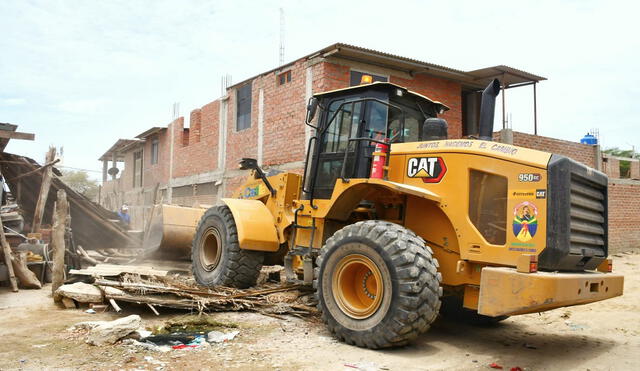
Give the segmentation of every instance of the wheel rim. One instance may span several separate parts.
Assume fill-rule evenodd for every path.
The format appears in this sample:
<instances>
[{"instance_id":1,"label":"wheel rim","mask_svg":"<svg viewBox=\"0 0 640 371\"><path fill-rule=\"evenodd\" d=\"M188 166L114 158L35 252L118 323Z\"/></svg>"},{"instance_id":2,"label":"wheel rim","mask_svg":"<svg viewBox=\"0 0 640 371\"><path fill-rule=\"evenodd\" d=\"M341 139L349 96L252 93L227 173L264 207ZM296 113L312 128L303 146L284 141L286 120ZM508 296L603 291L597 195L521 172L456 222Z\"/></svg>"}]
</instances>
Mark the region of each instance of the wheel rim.
<instances>
[{"instance_id":1,"label":"wheel rim","mask_svg":"<svg viewBox=\"0 0 640 371\"><path fill-rule=\"evenodd\" d=\"M221 240L220 235L217 229L211 227L206 230L200 240L200 244L199 248L200 252L200 262L202 267L207 271L211 271L216 268L220 260L222 250L221 245Z\"/></svg>"},{"instance_id":2,"label":"wheel rim","mask_svg":"<svg viewBox=\"0 0 640 371\"><path fill-rule=\"evenodd\" d=\"M332 279L333 295L336 302L340 309L348 316L355 319L364 319L369 317L375 313L381 305L384 292L384 286L381 273L376 264L369 258L363 255L357 254L352 254L344 257L337 263Z\"/></svg>"}]
</instances>

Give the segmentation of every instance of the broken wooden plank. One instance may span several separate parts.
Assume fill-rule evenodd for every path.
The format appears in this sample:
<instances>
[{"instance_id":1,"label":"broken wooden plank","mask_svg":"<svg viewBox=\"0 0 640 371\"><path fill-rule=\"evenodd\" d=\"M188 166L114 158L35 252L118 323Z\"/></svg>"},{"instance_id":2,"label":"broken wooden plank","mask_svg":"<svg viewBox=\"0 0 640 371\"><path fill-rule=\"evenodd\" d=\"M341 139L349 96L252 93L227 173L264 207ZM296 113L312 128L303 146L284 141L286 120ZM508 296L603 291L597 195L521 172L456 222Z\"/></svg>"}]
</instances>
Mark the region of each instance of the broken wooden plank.
<instances>
[{"instance_id":1,"label":"broken wooden plank","mask_svg":"<svg viewBox=\"0 0 640 371\"><path fill-rule=\"evenodd\" d=\"M170 272L165 270L157 270L152 267L144 266L114 265L113 264L97 264L97 265L78 270L70 270L69 274L95 276L117 276L126 273L154 276L165 276Z\"/></svg>"},{"instance_id":2,"label":"broken wooden plank","mask_svg":"<svg viewBox=\"0 0 640 371\"><path fill-rule=\"evenodd\" d=\"M31 133L19 132L12 131L0 130L0 138L8 139L29 140L34 140L35 138L35 134Z\"/></svg>"},{"instance_id":3,"label":"broken wooden plank","mask_svg":"<svg viewBox=\"0 0 640 371\"><path fill-rule=\"evenodd\" d=\"M116 312L121 312L122 310L119 306L114 299L115 298L109 298L109 302Z\"/></svg>"},{"instance_id":4,"label":"broken wooden plank","mask_svg":"<svg viewBox=\"0 0 640 371\"><path fill-rule=\"evenodd\" d=\"M52 167L47 167L43 173L41 185L39 194L35 209L34 214L31 230L32 234L33 233L39 232L41 225L47 200L49 194L49 190L51 185L52 171ZM55 147L50 147L46 157L46 163L53 162L55 158L56 151Z\"/></svg>"},{"instance_id":5,"label":"broken wooden plank","mask_svg":"<svg viewBox=\"0 0 640 371\"><path fill-rule=\"evenodd\" d=\"M152 304L148 303L147 302L147 306L153 311L153 313L157 316L161 315L159 313Z\"/></svg>"}]
</instances>

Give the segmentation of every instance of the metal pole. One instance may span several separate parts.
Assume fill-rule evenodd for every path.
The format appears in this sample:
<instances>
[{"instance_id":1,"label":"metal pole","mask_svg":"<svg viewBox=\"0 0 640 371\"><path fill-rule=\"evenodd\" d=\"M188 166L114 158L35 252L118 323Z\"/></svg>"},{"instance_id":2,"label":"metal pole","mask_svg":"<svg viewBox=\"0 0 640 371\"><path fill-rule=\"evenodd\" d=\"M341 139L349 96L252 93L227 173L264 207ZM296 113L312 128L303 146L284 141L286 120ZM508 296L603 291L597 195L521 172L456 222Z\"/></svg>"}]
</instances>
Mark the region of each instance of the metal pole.
<instances>
[{"instance_id":1,"label":"metal pole","mask_svg":"<svg viewBox=\"0 0 640 371\"><path fill-rule=\"evenodd\" d=\"M503 123L502 128L505 129L506 129L506 125L505 96L505 91L506 84L505 80L505 76L503 73L502 80L502 119Z\"/></svg>"},{"instance_id":2,"label":"metal pole","mask_svg":"<svg viewBox=\"0 0 640 371\"><path fill-rule=\"evenodd\" d=\"M534 135L537 135L537 99L536 86L537 82L534 82L533 87L533 91L534 117Z\"/></svg>"}]
</instances>

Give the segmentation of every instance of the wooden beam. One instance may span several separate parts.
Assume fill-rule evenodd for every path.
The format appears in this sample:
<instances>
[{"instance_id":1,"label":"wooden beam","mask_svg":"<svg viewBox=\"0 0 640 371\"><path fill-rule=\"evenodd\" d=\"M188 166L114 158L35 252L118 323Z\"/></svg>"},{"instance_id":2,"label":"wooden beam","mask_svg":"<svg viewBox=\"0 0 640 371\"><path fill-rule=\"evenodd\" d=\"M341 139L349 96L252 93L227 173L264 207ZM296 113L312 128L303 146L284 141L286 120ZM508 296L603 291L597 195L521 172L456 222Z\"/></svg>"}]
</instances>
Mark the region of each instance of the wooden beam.
<instances>
[{"instance_id":1,"label":"wooden beam","mask_svg":"<svg viewBox=\"0 0 640 371\"><path fill-rule=\"evenodd\" d=\"M55 159L55 160L51 162L44 165L43 166L20 175L6 181L12 181L19 180L19 179L30 175L38 172L44 170L49 167L52 166L60 161L60 159Z\"/></svg>"},{"instance_id":2,"label":"wooden beam","mask_svg":"<svg viewBox=\"0 0 640 371\"><path fill-rule=\"evenodd\" d=\"M32 223L31 232L34 233L38 233L42 223L42 219L44 214L45 207L51 185L52 174L52 170L51 166L48 166L43 173L40 191L34 212L34 215ZM55 147L50 147L46 157L46 163L52 163L55 158L56 151Z\"/></svg>"},{"instance_id":3,"label":"wooden beam","mask_svg":"<svg viewBox=\"0 0 640 371\"><path fill-rule=\"evenodd\" d=\"M4 231L4 227L0 218L0 240L2 247L4 256L5 264L7 268L12 289L13 293L18 291L17 281L13 268L11 256L11 249L6 239Z\"/></svg>"},{"instance_id":4,"label":"wooden beam","mask_svg":"<svg viewBox=\"0 0 640 371\"><path fill-rule=\"evenodd\" d=\"M34 140L36 135L32 133L16 132L4 130L0 130L0 138L11 139L30 140Z\"/></svg>"},{"instance_id":5,"label":"wooden beam","mask_svg":"<svg viewBox=\"0 0 640 371\"><path fill-rule=\"evenodd\" d=\"M66 193L62 188L57 193L57 200L55 205L54 222L52 234L53 254L52 283L52 292L54 293L64 282L64 277L65 273L64 262L65 252L66 248L65 243L65 235L67 227L67 222L69 211L69 205Z\"/></svg>"}]
</instances>

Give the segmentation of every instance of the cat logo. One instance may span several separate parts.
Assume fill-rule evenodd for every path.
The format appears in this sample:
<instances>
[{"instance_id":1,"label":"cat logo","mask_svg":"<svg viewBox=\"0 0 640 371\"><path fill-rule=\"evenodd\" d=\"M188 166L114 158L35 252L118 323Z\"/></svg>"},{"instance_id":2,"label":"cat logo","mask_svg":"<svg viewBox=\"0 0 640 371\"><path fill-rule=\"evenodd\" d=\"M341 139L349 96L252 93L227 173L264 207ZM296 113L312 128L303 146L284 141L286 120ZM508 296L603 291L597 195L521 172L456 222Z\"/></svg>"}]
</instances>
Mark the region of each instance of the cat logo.
<instances>
[{"instance_id":1,"label":"cat logo","mask_svg":"<svg viewBox=\"0 0 640 371\"><path fill-rule=\"evenodd\" d=\"M424 183L439 183L444 176L447 170L444 160L440 157L422 157L418 158L410 158L407 165L407 175L411 178L422 178Z\"/></svg>"}]
</instances>

